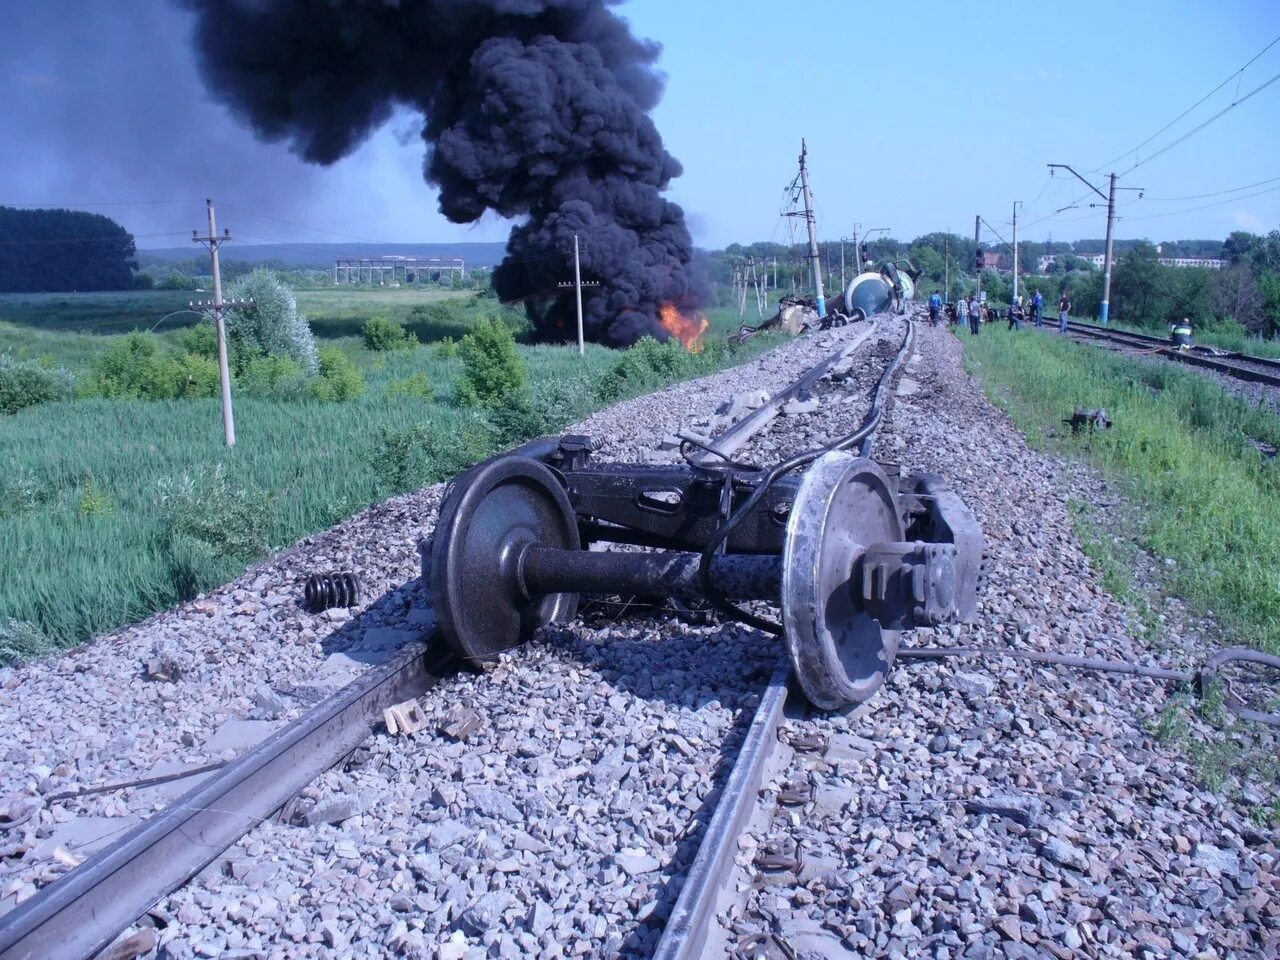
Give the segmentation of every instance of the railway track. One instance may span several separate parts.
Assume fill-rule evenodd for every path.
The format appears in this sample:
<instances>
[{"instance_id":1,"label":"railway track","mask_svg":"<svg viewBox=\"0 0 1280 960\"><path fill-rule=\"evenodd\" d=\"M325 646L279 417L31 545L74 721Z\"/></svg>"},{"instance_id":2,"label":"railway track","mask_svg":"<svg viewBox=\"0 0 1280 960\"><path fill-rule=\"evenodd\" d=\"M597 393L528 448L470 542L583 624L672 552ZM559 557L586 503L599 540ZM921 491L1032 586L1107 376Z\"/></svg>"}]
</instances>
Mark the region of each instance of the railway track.
<instances>
[{"instance_id":1,"label":"railway track","mask_svg":"<svg viewBox=\"0 0 1280 960\"><path fill-rule=\"evenodd\" d=\"M87 957L96 955L156 902L188 882L242 836L274 815L298 792L358 747L380 721L385 707L423 695L460 668L459 660L435 628L420 642L410 645L230 764L0 919L0 958ZM719 436L690 459L705 461L729 458L768 428L784 405L808 394L835 365L848 359L876 331L874 322ZM884 400L882 388L867 422L878 422Z\"/></svg>"},{"instance_id":2,"label":"railway track","mask_svg":"<svg viewBox=\"0 0 1280 960\"><path fill-rule=\"evenodd\" d=\"M1146 353L1224 375L1235 380L1272 387L1280 387L1280 360L1199 346L1184 350L1172 349L1167 339L1072 320L1068 329L1068 335L1080 340L1104 344L1119 352Z\"/></svg>"},{"instance_id":3,"label":"railway track","mask_svg":"<svg viewBox=\"0 0 1280 960\"><path fill-rule=\"evenodd\" d=\"M782 768L788 748L778 739L788 702L794 707L801 699L793 689L789 670L784 667L774 673L763 692L756 711L654 955L655 960L691 960L711 956L755 957L772 955L758 952L763 945L750 936L735 942L730 931L721 926L717 916L733 893L731 887L742 836L749 823L769 815L762 808L765 803L778 800L776 794L766 801L761 793L770 773ZM866 433L859 445L860 456L871 456L877 429L884 415L896 374L911 350L914 326L908 321L902 345L885 368L860 432Z\"/></svg>"}]
</instances>

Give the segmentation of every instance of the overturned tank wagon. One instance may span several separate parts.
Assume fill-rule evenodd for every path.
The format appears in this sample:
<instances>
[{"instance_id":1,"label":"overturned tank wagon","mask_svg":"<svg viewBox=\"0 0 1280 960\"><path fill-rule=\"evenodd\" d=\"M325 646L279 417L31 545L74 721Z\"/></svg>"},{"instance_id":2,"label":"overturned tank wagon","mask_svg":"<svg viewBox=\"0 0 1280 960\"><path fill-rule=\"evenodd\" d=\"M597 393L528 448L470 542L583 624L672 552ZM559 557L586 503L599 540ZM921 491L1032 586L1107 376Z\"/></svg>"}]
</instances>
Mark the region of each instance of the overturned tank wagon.
<instances>
[{"instance_id":1,"label":"overturned tank wagon","mask_svg":"<svg viewBox=\"0 0 1280 960\"><path fill-rule=\"evenodd\" d=\"M828 316L842 315L850 320L861 320L878 313L894 309L899 313L904 312L906 303L915 297L915 283L910 268L901 268L896 263L887 262L877 271L865 271L852 278L841 297L833 298Z\"/></svg>"}]
</instances>

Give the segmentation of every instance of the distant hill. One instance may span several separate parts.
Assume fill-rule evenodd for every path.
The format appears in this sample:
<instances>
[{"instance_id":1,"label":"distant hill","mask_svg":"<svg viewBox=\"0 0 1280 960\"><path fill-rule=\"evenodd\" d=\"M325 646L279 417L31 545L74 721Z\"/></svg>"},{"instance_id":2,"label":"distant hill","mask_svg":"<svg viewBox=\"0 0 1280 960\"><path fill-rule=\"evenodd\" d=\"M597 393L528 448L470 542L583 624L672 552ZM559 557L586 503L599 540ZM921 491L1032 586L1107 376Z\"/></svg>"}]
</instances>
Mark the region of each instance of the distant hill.
<instances>
[{"instance_id":1,"label":"distant hill","mask_svg":"<svg viewBox=\"0 0 1280 960\"><path fill-rule=\"evenodd\" d=\"M395 244L345 243L242 244L234 241L221 249L223 260L256 263L267 261L280 261L292 267L319 269L331 268L336 257L380 257L393 255L415 257L464 258L468 267L490 267L499 263L505 252L506 242L416 243ZM139 266L188 261L201 253L201 249L188 247L145 249L137 251Z\"/></svg>"}]
</instances>

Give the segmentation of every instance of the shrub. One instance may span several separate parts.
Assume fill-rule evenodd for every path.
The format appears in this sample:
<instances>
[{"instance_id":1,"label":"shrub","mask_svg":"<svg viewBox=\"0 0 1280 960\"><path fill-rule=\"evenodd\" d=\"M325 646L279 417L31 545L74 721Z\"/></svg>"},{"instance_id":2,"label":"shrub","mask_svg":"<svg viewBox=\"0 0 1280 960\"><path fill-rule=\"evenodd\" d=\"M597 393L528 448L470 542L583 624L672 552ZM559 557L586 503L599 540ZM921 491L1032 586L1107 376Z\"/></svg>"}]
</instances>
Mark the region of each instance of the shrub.
<instances>
[{"instance_id":1,"label":"shrub","mask_svg":"<svg viewBox=\"0 0 1280 960\"><path fill-rule=\"evenodd\" d=\"M336 347L324 347L319 352L319 374L310 383L311 394L317 399L327 402L340 402L352 399L363 393L365 385L361 374L349 357Z\"/></svg>"},{"instance_id":2,"label":"shrub","mask_svg":"<svg viewBox=\"0 0 1280 960\"><path fill-rule=\"evenodd\" d=\"M178 396L185 398L208 397L218 396L220 389L220 381L218 365L215 359L189 354L177 360L178 372Z\"/></svg>"},{"instance_id":3,"label":"shrub","mask_svg":"<svg viewBox=\"0 0 1280 960\"><path fill-rule=\"evenodd\" d=\"M548 408L537 402L526 393L514 395L502 406L490 408L487 415L493 430L494 442L498 449L509 449L536 437L552 432L555 428L553 417Z\"/></svg>"},{"instance_id":4,"label":"shrub","mask_svg":"<svg viewBox=\"0 0 1280 960\"><path fill-rule=\"evenodd\" d=\"M73 395L75 387L71 374L63 368L46 366L34 361L14 359L10 352L0 353L0 414L10 414L40 403L66 399Z\"/></svg>"},{"instance_id":5,"label":"shrub","mask_svg":"<svg viewBox=\"0 0 1280 960\"><path fill-rule=\"evenodd\" d=\"M171 399L178 396L184 379L182 366L177 359L162 352L157 338L151 333L134 332L114 340L95 364L94 390L102 396L115 399L145 399L152 400Z\"/></svg>"},{"instance_id":6,"label":"shrub","mask_svg":"<svg viewBox=\"0 0 1280 960\"><path fill-rule=\"evenodd\" d=\"M442 331L456 330L465 324L464 315L457 300L443 300L415 305L409 313L407 327L421 340L431 340Z\"/></svg>"},{"instance_id":7,"label":"shrub","mask_svg":"<svg viewBox=\"0 0 1280 960\"><path fill-rule=\"evenodd\" d=\"M34 625L28 622L5 617L0 619L0 667L12 665L51 652L55 645Z\"/></svg>"},{"instance_id":8,"label":"shrub","mask_svg":"<svg viewBox=\"0 0 1280 960\"><path fill-rule=\"evenodd\" d=\"M216 328L212 322L202 322L182 333L180 340L182 348L192 355L217 360L217 341Z\"/></svg>"},{"instance_id":9,"label":"shrub","mask_svg":"<svg viewBox=\"0 0 1280 960\"><path fill-rule=\"evenodd\" d=\"M464 405L494 407L502 405L507 399L523 390L528 378L527 370L516 349L514 337L508 327L495 318L485 317L480 320L472 332L463 337L459 349L463 364L463 372L457 388L459 402Z\"/></svg>"},{"instance_id":10,"label":"shrub","mask_svg":"<svg viewBox=\"0 0 1280 960\"><path fill-rule=\"evenodd\" d=\"M454 430L445 431L433 424L394 430L384 430L371 461L373 471L387 492L399 493L451 478L467 467L490 456L495 450L493 428L483 417L473 415Z\"/></svg>"},{"instance_id":11,"label":"shrub","mask_svg":"<svg viewBox=\"0 0 1280 960\"><path fill-rule=\"evenodd\" d=\"M366 347L374 352L383 352L417 347L419 343L416 337L407 331L403 325L394 320L382 317L372 317L363 325L362 334Z\"/></svg>"},{"instance_id":12,"label":"shrub","mask_svg":"<svg viewBox=\"0 0 1280 960\"><path fill-rule=\"evenodd\" d=\"M631 393L637 393L670 379L691 373L698 367L698 357L686 351L675 339L662 343L646 335L623 353L597 387L597 394L602 401L611 402Z\"/></svg>"},{"instance_id":13,"label":"shrub","mask_svg":"<svg viewBox=\"0 0 1280 960\"><path fill-rule=\"evenodd\" d=\"M428 400L433 399L434 395L430 382L425 372L420 371L407 378L395 379L390 382L387 389L387 396L392 397L414 397Z\"/></svg>"},{"instance_id":14,"label":"shrub","mask_svg":"<svg viewBox=\"0 0 1280 960\"><path fill-rule=\"evenodd\" d=\"M78 510L80 517L89 517L109 514L113 512L113 505L105 493L99 490L91 477L86 483L79 501Z\"/></svg>"},{"instance_id":15,"label":"shrub","mask_svg":"<svg viewBox=\"0 0 1280 960\"><path fill-rule=\"evenodd\" d=\"M228 338L249 347L254 355L286 356L296 360L308 374L315 373L319 366L319 358L313 335L305 317L298 313L295 299L289 288L271 271L258 269L232 284L228 291L228 297L251 298L255 301L251 308L226 310L224 317Z\"/></svg>"},{"instance_id":16,"label":"shrub","mask_svg":"<svg viewBox=\"0 0 1280 960\"><path fill-rule=\"evenodd\" d=\"M179 479L161 481L157 486L157 503L161 515L162 543L180 593L188 596L211 584L222 581L267 552L272 506L271 499L255 489L232 487L220 463L209 477L197 477L184 473Z\"/></svg>"}]
</instances>

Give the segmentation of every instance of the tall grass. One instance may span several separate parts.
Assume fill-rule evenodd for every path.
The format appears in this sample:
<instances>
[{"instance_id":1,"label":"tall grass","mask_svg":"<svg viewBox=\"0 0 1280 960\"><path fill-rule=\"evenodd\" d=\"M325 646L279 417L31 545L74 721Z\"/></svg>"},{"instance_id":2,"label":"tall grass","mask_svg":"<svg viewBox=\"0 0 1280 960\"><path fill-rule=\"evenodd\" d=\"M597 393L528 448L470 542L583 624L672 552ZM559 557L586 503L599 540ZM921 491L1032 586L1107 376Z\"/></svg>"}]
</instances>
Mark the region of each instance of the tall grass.
<instances>
[{"instance_id":1,"label":"tall grass","mask_svg":"<svg viewBox=\"0 0 1280 960\"><path fill-rule=\"evenodd\" d=\"M1165 364L1144 363L1072 341L991 325L981 338L962 337L967 367L1036 444L1049 441L1093 463L1122 484L1141 514L1136 526L1143 545L1167 564L1170 589L1202 613L1211 614L1242 642L1280 653L1280 464L1264 451L1280 446L1280 418L1233 395L1212 380ZM1106 408L1116 424L1111 430L1073 436L1062 423L1076 405Z\"/></svg>"},{"instance_id":2,"label":"tall grass","mask_svg":"<svg viewBox=\"0 0 1280 960\"><path fill-rule=\"evenodd\" d=\"M72 644L151 614L235 577L267 547L278 548L323 529L390 495L427 484L532 432L557 430L610 402L740 361L779 342L763 335L736 352L721 345L692 356L671 345L653 375L618 379L626 354L591 345L582 358L574 347L520 346L519 351L529 369L530 410L515 418L485 417L454 403L461 362L456 352L436 347L371 354L356 337L330 341L358 364L368 385L361 397L341 403L321 403L307 398L236 395L237 446L229 452L224 446L217 399L151 401L92 398L42 404L0 419L0 649L0 659ZM115 338L82 334L22 333L27 345L56 357L85 362Z\"/></svg>"}]
</instances>

